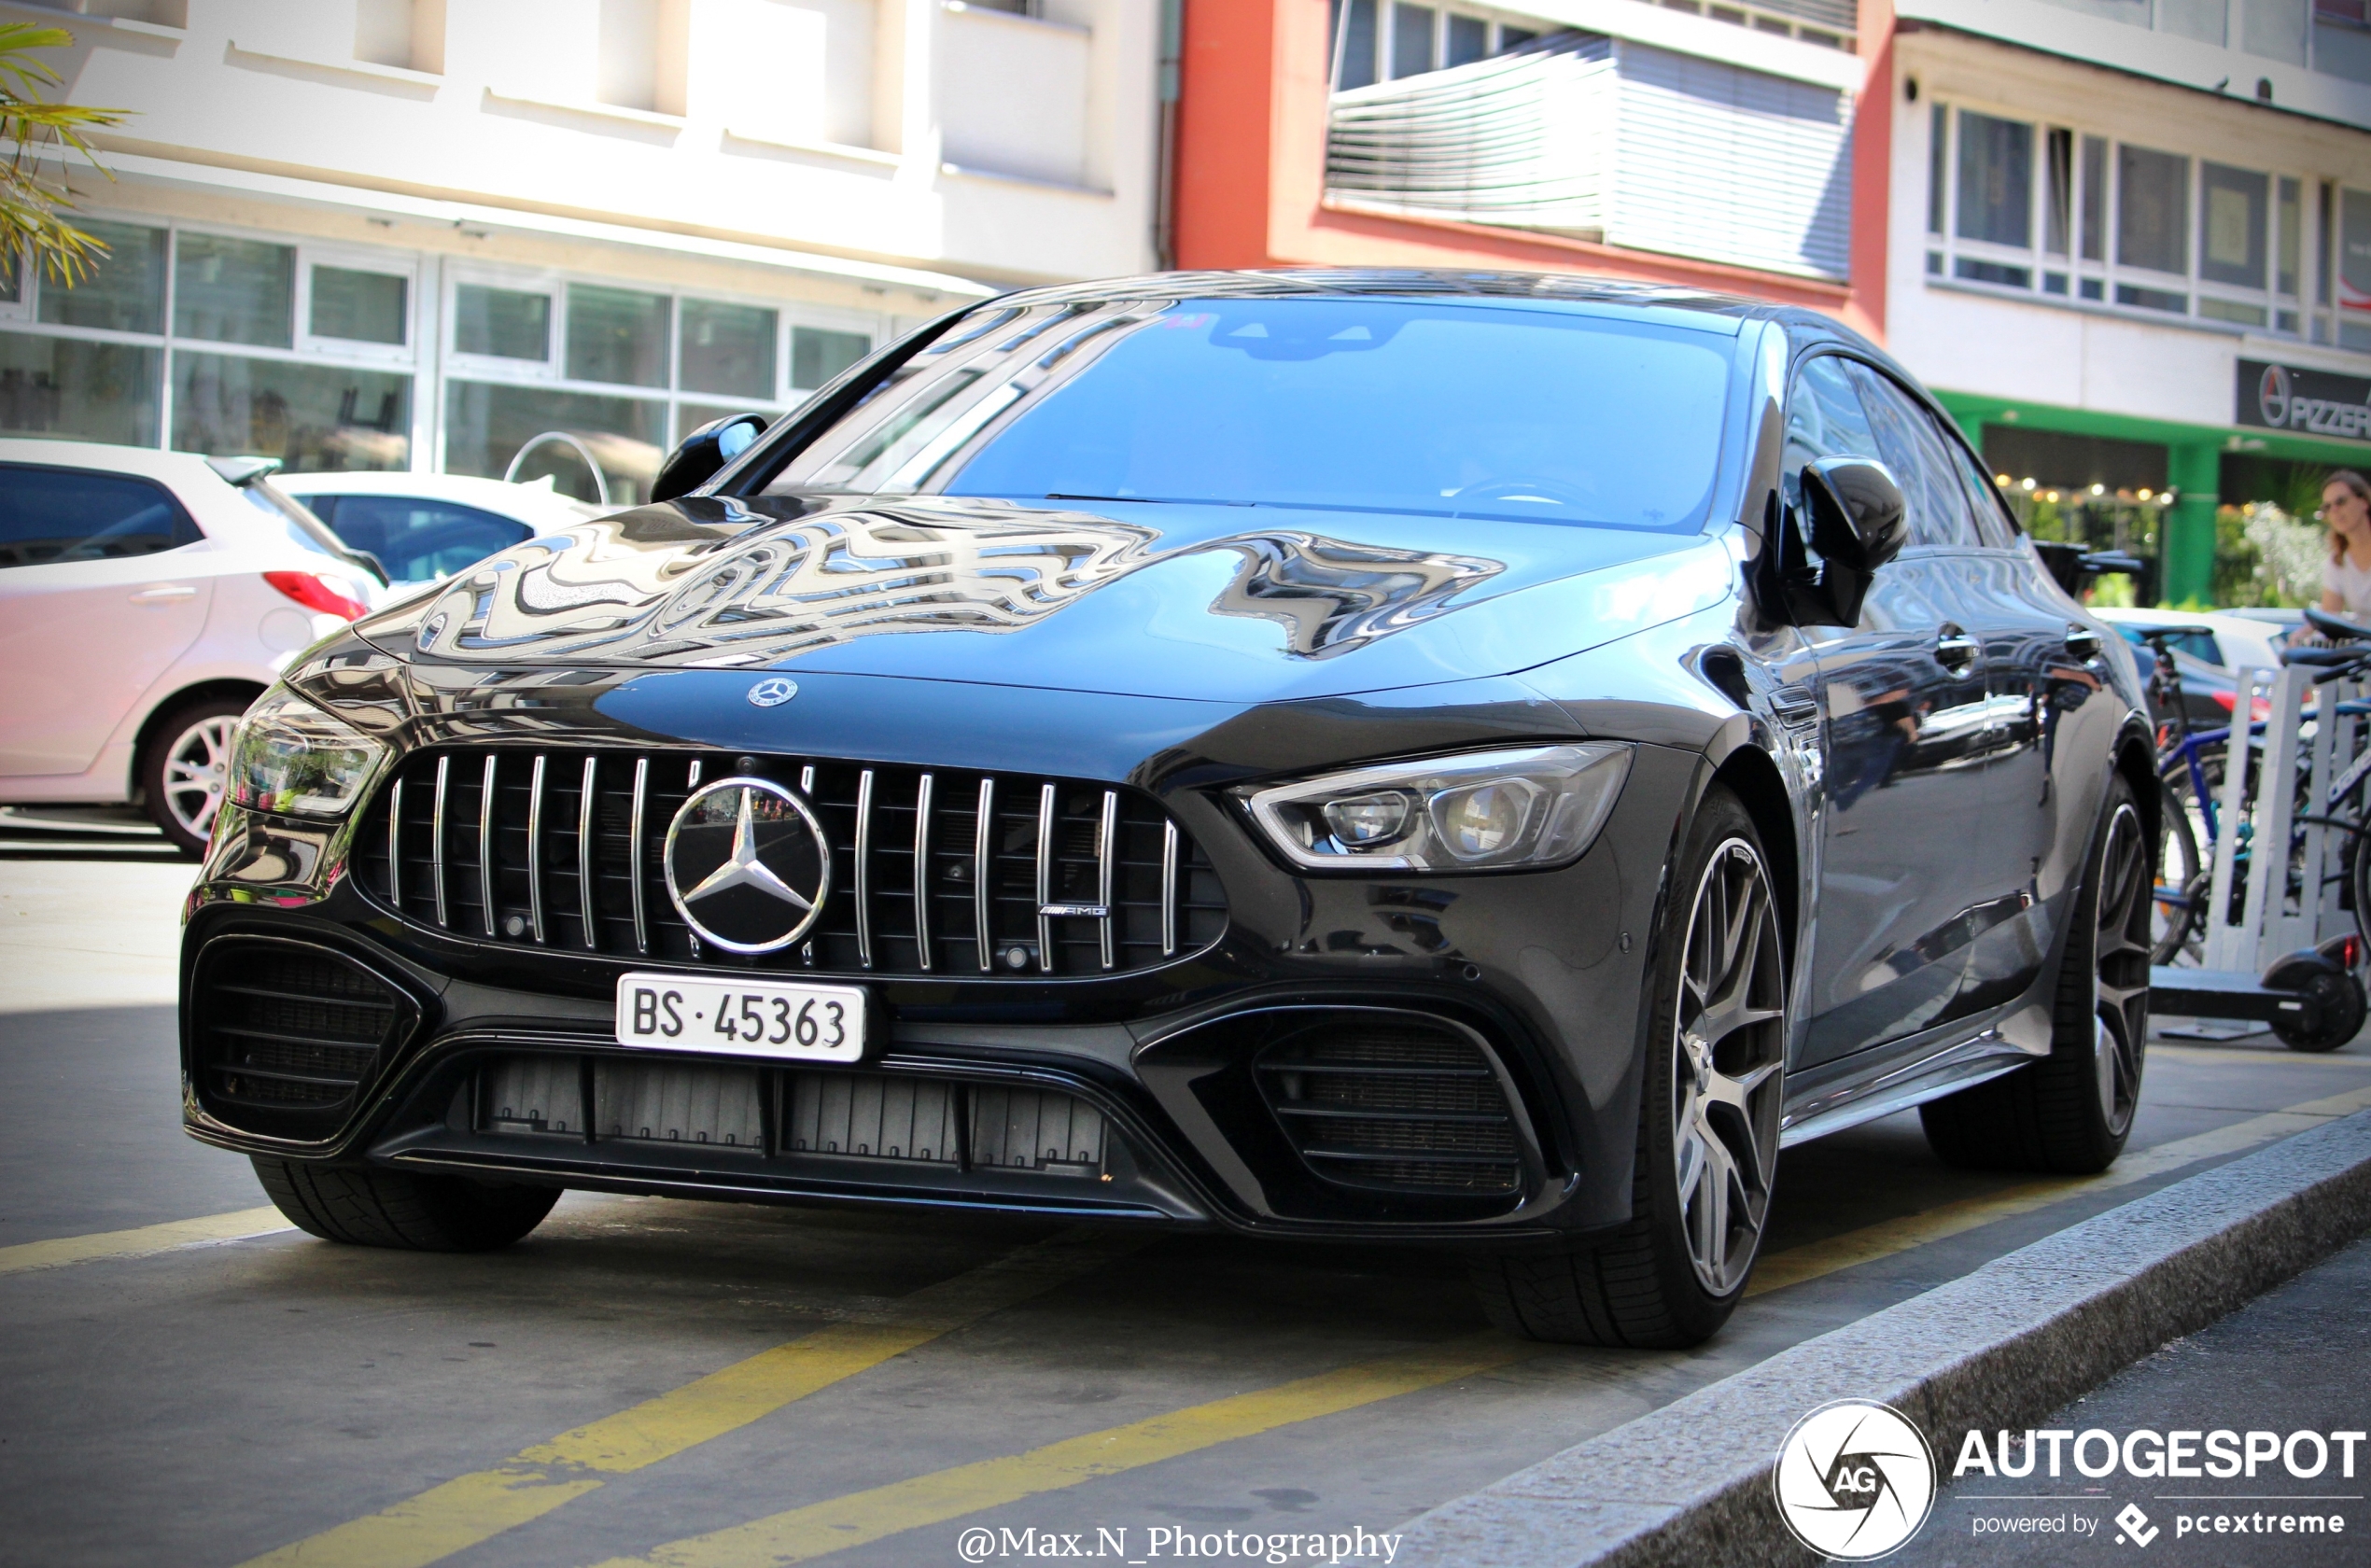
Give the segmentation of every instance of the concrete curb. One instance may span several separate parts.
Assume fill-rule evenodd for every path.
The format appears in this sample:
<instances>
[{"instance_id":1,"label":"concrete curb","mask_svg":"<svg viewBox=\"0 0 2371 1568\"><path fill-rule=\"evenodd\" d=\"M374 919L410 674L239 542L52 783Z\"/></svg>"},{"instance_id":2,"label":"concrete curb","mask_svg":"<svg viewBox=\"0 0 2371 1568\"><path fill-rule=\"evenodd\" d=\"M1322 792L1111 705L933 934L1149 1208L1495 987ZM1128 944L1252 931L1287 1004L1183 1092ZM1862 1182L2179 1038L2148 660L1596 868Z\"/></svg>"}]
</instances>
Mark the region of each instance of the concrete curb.
<instances>
[{"instance_id":1,"label":"concrete curb","mask_svg":"<svg viewBox=\"0 0 2371 1568\"><path fill-rule=\"evenodd\" d=\"M2371 1111L2314 1129L2120 1207L1998 1259L1950 1283L1814 1339L1411 1520L1397 1562L1443 1568L1624 1568L1818 1563L1782 1526L1770 1492L1771 1463L1789 1428L1817 1405L1845 1396L1884 1401L1915 1421L1934 1445L1945 1478L1965 1429L2025 1426L2175 1339L2214 1321L2371 1229Z\"/></svg>"}]
</instances>

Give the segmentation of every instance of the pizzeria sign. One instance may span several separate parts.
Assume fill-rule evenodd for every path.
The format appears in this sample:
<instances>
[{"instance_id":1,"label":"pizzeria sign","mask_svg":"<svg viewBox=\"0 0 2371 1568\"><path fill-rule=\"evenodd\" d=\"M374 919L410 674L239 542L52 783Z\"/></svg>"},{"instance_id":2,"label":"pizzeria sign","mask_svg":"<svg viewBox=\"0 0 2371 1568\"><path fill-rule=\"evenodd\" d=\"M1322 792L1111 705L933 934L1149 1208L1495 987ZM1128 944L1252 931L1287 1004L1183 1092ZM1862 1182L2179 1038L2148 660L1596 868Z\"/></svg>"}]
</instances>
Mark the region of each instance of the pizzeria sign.
<instances>
[{"instance_id":1,"label":"pizzeria sign","mask_svg":"<svg viewBox=\"0 0 2371 1568\"><path fill-rule=\"evenodd\" d=\"M2371 378L2243 359L2238 363L2237 421L2240 426L2359 441L2371 441Z\"/></svg>"}]
</instances>

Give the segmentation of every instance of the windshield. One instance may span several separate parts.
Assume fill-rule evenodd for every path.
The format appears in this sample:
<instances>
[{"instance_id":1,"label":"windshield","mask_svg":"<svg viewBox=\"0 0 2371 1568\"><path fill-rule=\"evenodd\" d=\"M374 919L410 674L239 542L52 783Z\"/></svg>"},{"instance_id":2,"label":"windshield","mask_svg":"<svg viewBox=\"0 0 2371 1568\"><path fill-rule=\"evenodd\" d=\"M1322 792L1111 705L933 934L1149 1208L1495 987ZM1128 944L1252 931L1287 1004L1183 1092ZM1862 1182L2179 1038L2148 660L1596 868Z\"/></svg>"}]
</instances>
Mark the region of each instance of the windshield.
<instances>
[{"instance_id":1,"label":"windshield","mask_svg":"<svg viewBox=\"0 0 2371 1568\"><path fill-rule=\"evenodd\" d=\"M1717 470L1732 343L1717 333L1547 310L1368 300L1255 299L1050 305L992 313L984 329L961 323L794 457L774 483L775 491L942 494L1031 500L1153 500L1335 508L1673 530L1698 527Z\"/></svg>"}]
</instances>

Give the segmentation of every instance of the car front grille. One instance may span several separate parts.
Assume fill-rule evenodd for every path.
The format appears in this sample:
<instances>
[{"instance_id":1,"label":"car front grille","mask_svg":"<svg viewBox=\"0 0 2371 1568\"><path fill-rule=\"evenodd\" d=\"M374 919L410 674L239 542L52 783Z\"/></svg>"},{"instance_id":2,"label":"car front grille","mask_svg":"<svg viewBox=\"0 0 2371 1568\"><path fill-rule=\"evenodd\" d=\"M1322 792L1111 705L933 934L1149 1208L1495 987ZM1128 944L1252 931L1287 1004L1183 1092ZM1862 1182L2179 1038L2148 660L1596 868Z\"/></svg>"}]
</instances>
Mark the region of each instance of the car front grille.
<instances>
[{"instance_id":1,"label":"car front grille","mask_svg":"<svg viewBox=\"0 0 2371 1568\"><path fill-rule=\"evenodd\" d=\"M1211 945L1226 926L1225 898L1205 854L1154 801L1130 789L1033 777L788 758L619 750L481 748L426 750L405 760L368 809L355 849L358 876L371 895L410 921L476 939L554 950L777 969L975 978L1119 973L1152 967ZM797 789L821 821L834 860L830 890L816 923L797 945L746 959L702 943L669 901L664 880L664 839L679 807L699 785L740 774Z\"/></svg>"},{"instance_id":2,"label":"car front grille","mask_svg":"<svg viewBox=\"0 0 2371 1568\"><path fill-rule=\"evenodd\" d=\"M203 1101L224 1121L257 1131L289 1132L339 1118L414 1015L411 1003L354 960L313 945L261 938L223 938L206 946L192 982L192 1024L197 1088Z\"/></svg>"},{"instance_id":3,"label":"car front grille","mask_svg":"<svg viewBox=\"0 0 2371 1568\"><path fill-rule=\"evenodd\" d=\"M476 1127L484 1133L570 1139L602 1144L668 1144L753 1160L786 1158L800 1164L848 1162L850 1175L879 1162L954 1172L980 1170L1097 1180L1105 1169L1106 1121L1090 1103L1057 1090L958 1082L891 1074L620 1060L562 1054L514 1054L494 1057L478 1070Z\"/></svg>"},{"instance_id":4,"label":"car front grille","mask_svg":"<svg viewBox=\"0 0 2371 1568\"><path fill-rule=\"evenodd\" d=\"M1312 1024L1270 1044L1257 1058L1256 1075L1263 1096L1301 1158L1320 1176L1341 1184L1407 1191L1487 1195L1516 1192L1522 1182L1522 1163L1514 1120L1497 1073L1479 1044L1447 1026L1410 1019L1353 1015Z\"/></svg>"}]
</instances>

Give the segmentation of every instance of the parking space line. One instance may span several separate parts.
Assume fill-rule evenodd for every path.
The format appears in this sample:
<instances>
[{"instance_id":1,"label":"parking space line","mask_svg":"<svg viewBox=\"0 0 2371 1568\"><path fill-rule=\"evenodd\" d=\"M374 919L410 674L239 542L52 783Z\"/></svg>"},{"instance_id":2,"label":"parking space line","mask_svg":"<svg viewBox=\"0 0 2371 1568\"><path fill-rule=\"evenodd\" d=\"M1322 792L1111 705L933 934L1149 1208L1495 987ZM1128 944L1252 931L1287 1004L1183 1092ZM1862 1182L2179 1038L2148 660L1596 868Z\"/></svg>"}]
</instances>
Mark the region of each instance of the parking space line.
<instances>
[{"instance_id":1,"label":"parking space line","mask_svg":"<svg viewBox=\"0 0 2371 1568\"><path fill-rule=\"evenodd\" d=\"M599 1568L757 1568L795 1562L1284 1427L1355 1408L1554 1351L1555 1348L1488 1334L1378 1359L1043 1446L1021 1454L985 1460L835 1498L655 1547L645 1557L610 1560Z\"/></svg>"},{"instance_id":2,"label":"parking space line","mask_svg":"<svg viewBox=\"0 0 2371 1568\"><path fill-rule=\"evenodd\" d=\"M1998 1193L1949 1202L1935 1208L1771 1254L1760 1260L1746 1295L1751 1297L1903 1252L2085 1194L2140 1183L2209 1158L2241 1152L2371 1107L2371 1085L2264 1113L2226 1127L2126 1154L2108 1170L2095 1176L2065 1178L2023 1183Z\"/></svg>"},{"instance_id":3,"label":"parking space line","mask_svg":"<svg viewBox=\"0 0 2371 1568\"><path fill-rule=\"evenodd\" d=\"M1157 1239L1153 1234L1070 1230L977 1267L900 1298L870 1320L836 1323L764 1351L623 1411L526 1449L489 1468L456 1477L398 1504L256 1558L242 1568L419 1568L533 1519L604 1485L604 1476L631 1473L752 1422L777 1409L994 1313L1085 1276Z\"/></svg>"},{"instance_id":4,"label":"parking space line","mask_svg":"<svg viewBox=\"0 0 2371 1568\"><path fill-rule=\"evenodd\" d=\"M114 1231L62 1238L0 1247L0 1274L52 1268L100 1260L143 1256L194 1245L246 1239L295 1228L275 1207L266 1206L247 1210Z\"/></svg>"}]
</instances>

